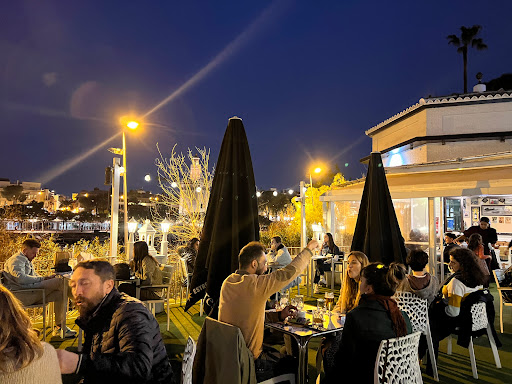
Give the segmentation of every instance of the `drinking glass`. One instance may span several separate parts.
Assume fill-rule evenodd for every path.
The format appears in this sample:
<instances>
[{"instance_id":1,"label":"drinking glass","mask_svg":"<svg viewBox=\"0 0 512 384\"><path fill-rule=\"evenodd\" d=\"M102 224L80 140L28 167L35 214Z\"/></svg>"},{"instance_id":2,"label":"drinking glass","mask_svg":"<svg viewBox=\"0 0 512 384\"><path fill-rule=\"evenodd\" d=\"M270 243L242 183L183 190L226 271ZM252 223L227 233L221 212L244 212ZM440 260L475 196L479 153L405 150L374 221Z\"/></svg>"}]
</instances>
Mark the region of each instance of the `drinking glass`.
<instances>
[{"instance_id":1,"label":"drinking glass","mask_svg":"<svg viewBox=\"0 0 512 384\"><path fill-rule=\"evenodd\" d=\"M323 309L322 311L321 309L317 309L313 311L313 325L317 327L323 327L324 315Z\"/></svg>"},{"instance_id":2,"label":"drinking glass","mask_svg":"<svg viewBox=\"0 0 512 384\"><path fill-rule=\"evenodd\" d=\"M317 310L324 312L326 308L325 301L325 299L317 299Z\"/></svg>"},{"instance_id":3,"label":"drinking glass","mask_svg":"<svg viewBox=\"0 0 512 384\"><path fill-rule=\"evenodd\" d=\"M296 295L294 299L295 299L295 305L297 308L297 309L301 311L303 309L304 305L304 296L302 295Z\"/></svg>"},{"instance_id":4,"label":"drinking glass","mask_svg":"<svg viewBox=\"0 0 512 384\"><path fill-rule=\"evenodd\" d=\"M325 298L326 306L329 312L331 312L334 305L334 293L332 292L326 292L325 294Z\"/></svg>"},{"instance_id":5,"label":"drinking glass","mask_svg":"<svg viewBox=\"0 0 512 384\"><path fill-rule=\"evenodd\" d=\"M289 302L289 295L286 291L285 293L281 293L280 302L281 308L283 308L287 306Z\"/></svg>"}]
</instances>

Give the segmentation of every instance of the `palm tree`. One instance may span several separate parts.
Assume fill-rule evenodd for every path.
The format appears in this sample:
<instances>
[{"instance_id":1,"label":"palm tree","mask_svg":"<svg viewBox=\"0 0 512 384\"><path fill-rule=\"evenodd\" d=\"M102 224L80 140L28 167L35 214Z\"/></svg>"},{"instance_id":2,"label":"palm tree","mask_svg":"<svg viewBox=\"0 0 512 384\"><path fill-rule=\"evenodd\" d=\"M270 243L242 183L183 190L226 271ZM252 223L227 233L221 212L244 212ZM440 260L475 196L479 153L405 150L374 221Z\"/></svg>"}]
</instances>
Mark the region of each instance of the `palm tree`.
<instances>
[{"instance_id":1,"label":"palm tree","mask_svg":"<svg viewBox=\"0 0 512 384\"><path fill-rule=\"evenodd\" d=\"M456 35L451 35L447 36L448 44L452 44L457 47L457 52L462 53L463 57L464 73L464 93L467 93L467 59L468 47L470 46L479 50L487 49L487 45L483 43L482 38L476 38L476 37L482 28L480 25L475 25L469 28L462 26L460 27L461 33L460 37Z\"/></svg>"}]
</instances>

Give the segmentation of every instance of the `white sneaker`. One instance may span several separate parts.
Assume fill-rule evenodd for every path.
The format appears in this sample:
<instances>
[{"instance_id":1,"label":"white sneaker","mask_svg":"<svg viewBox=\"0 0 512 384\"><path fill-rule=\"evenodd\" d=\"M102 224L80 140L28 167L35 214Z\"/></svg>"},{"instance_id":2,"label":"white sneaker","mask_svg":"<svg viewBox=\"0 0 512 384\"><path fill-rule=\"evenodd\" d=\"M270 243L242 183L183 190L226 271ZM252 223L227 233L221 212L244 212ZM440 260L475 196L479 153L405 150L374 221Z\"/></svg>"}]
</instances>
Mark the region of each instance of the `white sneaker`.
<instances>
[{"instance_id":1,"label":"white sneaker","mask_svg":"<svg viewBox=\"0 0 512 384\"><path fill-rule=\"evenodd\" d=\"M319 286L318 284L314 284L314 294L318 294L320 293Z\"/></svg>"},{"instance_id":2,"label":"white sneaker","mask_svg":"<svg viewBox=\"0 0 512 384\"><path fill-rule=\"evenodd\" d=\"M72 330L68 327L66 325L66 328L64 334L64 338L74 338L77 334L77 332ZM61 327L57 326L53 329L52 335L55 336L60 336L61 334Z\"/></svg>"},{"instance_id":3,"label":"white sneaker","mask_svg":"<svg viewBox=\"0 0 512 384\"><path fill-rule=\"evenodd\" d=\"M320 279L318 284L321 285L327 286L327 282L324 277L320 277L322 278Z\"/></svg>"}]
</instances>

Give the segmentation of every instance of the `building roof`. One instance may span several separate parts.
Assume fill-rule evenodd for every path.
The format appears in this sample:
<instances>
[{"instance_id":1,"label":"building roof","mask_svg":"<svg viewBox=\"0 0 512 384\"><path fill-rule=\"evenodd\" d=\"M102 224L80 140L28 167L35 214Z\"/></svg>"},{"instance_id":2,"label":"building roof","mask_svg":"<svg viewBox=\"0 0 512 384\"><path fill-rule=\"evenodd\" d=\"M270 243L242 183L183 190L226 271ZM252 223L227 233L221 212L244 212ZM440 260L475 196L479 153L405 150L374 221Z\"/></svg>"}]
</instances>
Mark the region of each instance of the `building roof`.
<instances>
[{"instance_id":1,"label":"building roof","mask_svg":"<svg viewBox=\"0 0 512 384\"><path fill-rule=\"evenodd\" d=\"M490 102L504 102L502 101L512 102L512 91L496 91L477 93L457 94L446 96L422 98L417 103L394 115L366 131L364 132L370 137L379 130L395 122L415 113L416 113L425 108L444 106L485 103Z\"/></svg>"}]
</instances>

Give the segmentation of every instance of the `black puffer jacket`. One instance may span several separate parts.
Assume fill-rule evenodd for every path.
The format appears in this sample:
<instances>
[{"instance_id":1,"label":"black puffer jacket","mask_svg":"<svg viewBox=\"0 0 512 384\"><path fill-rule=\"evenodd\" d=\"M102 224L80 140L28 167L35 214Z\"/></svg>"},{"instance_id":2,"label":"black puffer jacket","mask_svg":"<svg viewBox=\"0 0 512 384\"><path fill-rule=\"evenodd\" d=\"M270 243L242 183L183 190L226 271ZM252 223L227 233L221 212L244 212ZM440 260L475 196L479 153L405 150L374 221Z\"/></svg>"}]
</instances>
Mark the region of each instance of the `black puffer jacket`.
<instances>
[{"instance_id":1,"label":"black puffer jacket","mask_svg":"<svg viewBox=\"0 0 512 384\"><path fill-rule=\"evenodd\" d=\"M121 294L114 288L89 318L79 318L75 321L85 332L84 350L78 372L85 377L85 383L92 383L96 384L105 383L170 383L172 376L172 371L161 335L159 325L155 318L141 302L125 294Z\"/></svg>"}]
</instances>

